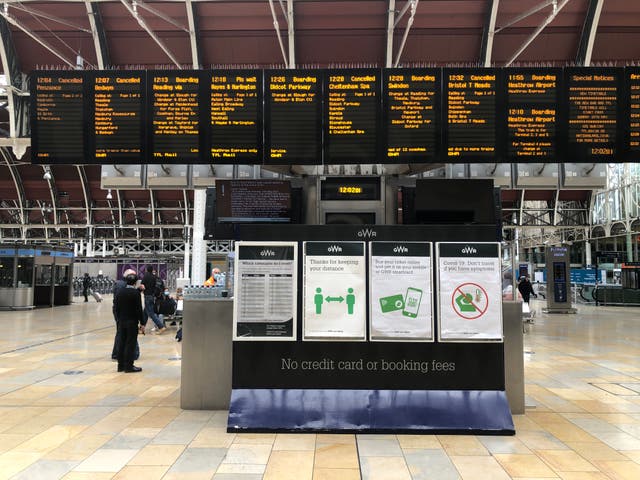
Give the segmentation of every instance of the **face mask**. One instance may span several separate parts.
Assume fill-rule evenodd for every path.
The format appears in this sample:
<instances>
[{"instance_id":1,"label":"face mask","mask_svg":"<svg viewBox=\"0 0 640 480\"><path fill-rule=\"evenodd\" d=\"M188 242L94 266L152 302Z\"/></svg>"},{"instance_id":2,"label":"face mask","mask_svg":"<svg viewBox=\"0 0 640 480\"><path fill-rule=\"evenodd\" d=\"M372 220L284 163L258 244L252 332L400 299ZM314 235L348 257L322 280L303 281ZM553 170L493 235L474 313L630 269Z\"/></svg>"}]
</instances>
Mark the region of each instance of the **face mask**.
<instances>
[{"instance_id":1,"label":"face mask","mask_svg":"<svg viewBox=\"0 0 640 480\"><path fill-rule=\"evenodd\" d=\"M169 295L169 291L167 290L165 290L164 293L165 295Z\"/></svg>"}]
</instances>

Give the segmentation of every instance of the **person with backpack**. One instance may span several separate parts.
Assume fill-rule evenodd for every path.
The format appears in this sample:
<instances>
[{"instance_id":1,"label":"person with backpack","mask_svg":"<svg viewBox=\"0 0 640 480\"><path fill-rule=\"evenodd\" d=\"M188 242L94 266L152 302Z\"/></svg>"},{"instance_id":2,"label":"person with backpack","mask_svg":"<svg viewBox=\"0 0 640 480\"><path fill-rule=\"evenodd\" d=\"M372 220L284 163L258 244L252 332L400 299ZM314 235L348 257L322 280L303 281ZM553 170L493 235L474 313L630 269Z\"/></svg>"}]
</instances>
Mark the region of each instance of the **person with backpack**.
<instances>
[{"instance_id":1,"label":"person with backpack","mask_svg":"<svg viewBox=\"0 0 640 480\"><path fill-rule=\"evenodd\" d=\"M149 264L146 269L146 272L141 282L144 287L144 302L143 323L145 326L149 317L156 326L156 333L163 333L167 329L159 318L155 311L155 301L157 292L156 289L156 285L159 279L154 274L154 268Z\"/></svg>"}]
</instances>

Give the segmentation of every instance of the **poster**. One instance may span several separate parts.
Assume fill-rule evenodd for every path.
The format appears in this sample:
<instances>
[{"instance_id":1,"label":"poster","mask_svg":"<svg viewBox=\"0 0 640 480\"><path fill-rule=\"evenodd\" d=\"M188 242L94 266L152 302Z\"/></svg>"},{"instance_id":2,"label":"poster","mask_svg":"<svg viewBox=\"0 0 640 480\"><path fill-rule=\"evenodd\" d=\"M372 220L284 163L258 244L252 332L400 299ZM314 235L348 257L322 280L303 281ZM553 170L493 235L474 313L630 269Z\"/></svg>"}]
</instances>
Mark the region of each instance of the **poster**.
<instances>
[{"instance_id":1,"label":"poster","mask_svg":"<svg viewBox=\"0 0 640 480\"><path fill-rule=\"evenodd\" d=\"M233 316L234 326L233 340L296 340L297 308L297 242L236 242L234 274L234 312Z\"/></svg>"},{"instance_id":2,"label":"poster","mask_svg":"<svg viewBox=\"0 0 640 480\"><path fill-rule=\"evenodd\" d=\"M426 242L370 242L370 340L384 340L433 341L432 265L431 258L431 244Z\"/></svg>"},{"instance_id":3,"label":"poster","mask_svg":"<svg viewBox=\"0 0 640 480\"><path fill-rule=\"evenodd\" d=\"M496 243L437 243L439 306L439 321L438 338L442 341L503 341L500 244Z\"/></svg>"},{"instance_id":4,"label":"poster","mask_svg":"<svg viewBox=\"0 0 640 480\"><path fill-rule=\"evenodd\" d=\"M303 309L304 339L351 339L366 340L366 279L365 246L364 242L304 242L304 292Z\"/></svg>"}]
</instances>

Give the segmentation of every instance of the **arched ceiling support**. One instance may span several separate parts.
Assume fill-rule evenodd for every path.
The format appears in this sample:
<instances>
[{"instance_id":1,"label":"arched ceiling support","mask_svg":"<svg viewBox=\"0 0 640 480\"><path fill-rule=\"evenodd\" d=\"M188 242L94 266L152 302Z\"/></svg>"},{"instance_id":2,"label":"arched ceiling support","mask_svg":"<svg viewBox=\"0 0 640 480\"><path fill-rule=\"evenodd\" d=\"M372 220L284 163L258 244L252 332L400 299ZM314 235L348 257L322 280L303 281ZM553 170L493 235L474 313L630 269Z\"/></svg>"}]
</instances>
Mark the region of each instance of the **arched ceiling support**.
<instances>
[{"instance_id":1,"label":"arched ceiling support","mask_svg":"<svg viewBox=\"0 0 640 480\"><path fill-rule=\"evenodd\" d=\"M144 19L138 12L138 5L136 1L130 3L126 0L121 0L121 2L131 15L138 23L149 35L162 50L176 66L179 70L183 68L171 51L155 33L154 31L149 28Z\"/></svg>"},{"instance_id":2,"label":"arched ceiling support","mask_svg":"<svg viewBox=\"0 0 640 480\"><path fill-rule=\"evenodd\" d=\"M91 197L91 193L89 189L89 185L84 166L80 165L76 165L81 184L83 191L84 200L85 204L85 220L88 225L93 223L92 210L91 206L93 201Z\"/></svg>"},{"instance_id":3,"label":"arched ceiling support","mask_svg":"<svg viewBox=\"0 0 640 480\"><path fill-rule=\"evenodd\" d=\"M410 30L413 24L415 15L419 1L420 0L409 0L403 9L398 17L395 21L395 27L406 12L409 7L410 9L410 16L405 27L405 29L393 66L395 69L398 65Z\"/></svg>"},{"instance_id":4,"label":"arched ceiling support","mask_svg":"<svg viewBox=\"0 0 640 480\"><path fill-rule=\"evenodd\" d=\"M556 17L559 12L565 7L570 0L563 0L559 3L557 3L557 0L552 0L551 5L552 3L553 8L551 13L547 16L541 25L537 27L531 35L527 38L523 44L514 54L505 65L507 67L511 65L519 56L538 36Z\"/></svg>"},{"instance_id":5,"label":"arched ceiling support","mask_svg":"<svg viewBox=\"0 0 640 480\"><path fill-rule=\"evenodd\" d=\"M391 68L393 63L393 41L395 26L395 0L389 0L388 4L388 8L386 40L385 67Z\"/></svg>"},{"instance_id":6,"label":"arched ceiling support","mask_svg":"<svg viewBox=\"0 0 640 480\"><path fill-rule=\"evenodd\" d=\"M29 222L25 211L26 205L26 198L20 174L16 166L13 164L11 156L5 148L0 148L0 152L8 168L15 186L20 214L20 218L22 238L26 238L26 224Z\"/></svg>"},{"instance_id":7,"label":"arched ceiling support","mask_svg":"<svg viewBox=\"0 0 640 480\"><path fill-rule=\"evenodd\" d=\"M495 33L495 29L497 14L499 6L499 0L487 0L488 5L485 20L481 44L480 59L481 65L485 67L490 67L492 60L493 44Z\"/></svg>"},{"instance_id":8,"label":"arched ceiling support","mask_svg":"<svg viewBox=\"0 0 640 480\"><path fill-rule=\"evenodd\" d=\"M8 11L8 4L5 4L5 8L0 10L0 15L9 23L24 32L28 36L61 60L72 69L76 69L76 63L69 60L61 53L56 49L27 28L20 24Z\"/></svg>"},{"instance_id":9,"label":"arched ceiling support","mask_svg":"<svg viewBox=\"0 0 640 480\"><path fill-rule=\"evenodd\" d=\"M119 224L121 229L124 223L124 222L122 206L122 202L119 190L116 190L116 197L118 204Z\"/></svg>"},{"instance_id":10,"label":"arched ceiling support","mask_svg":"<svg viewBox=\"0 0 640 480\"><path fill-rule=\"evenodd\" d=\"M150 200L149 209L150 209L152 225L156 225L156 213L155 202L153 193L153 189L149 189Z\"/></svg>"},{"instance_id":11,"label":"arched ceiling support","mask_svg":"<svg viewBox=\"0 0 640 480\"><path fill-rule=\"evenodd\" d=\"M583 28L576 58L576 64L582 66L590 66L594 42L604 1L605 0L590 0Z\"/></svg>"},{"instance_id":12,"label":"arched ceiling support","mask_svg":"<svg viewBox=\"0 0 640 480\"><path fill-rule=\"evenodd\" d=\"M198 16L196 6L191 0L185 0L188 24L188 30L190 41L192 57L192 64L194 69L201 69L202 65L201 61L202 57L200 51L198 40L198 27L195 20Z\"/></svg>"},{"instance_id":13,"label":"arched ceiling support","mask_svg":"<svg viewBox=\"0 0 640 480\"><path fill-rule=\"evenodd\" d=\"M49 166L44 165L42 166L44 173L49 172L48 178L44 179L47 184L48 185L51 197L51 203L53 211L54 223L57 224L59 223L56 200L58 199L58 194L57 189L55 183L55 179L51 170Z\"/></svg>"},{"instance_id":14,"label":"arched ceiling support","mask_svg":"<svg viewBox=\"0 0 640 480\"><path fill-rule=\"evenodd\" d=\"M31 7L27 7L25 4L17 2L11 2L11 8L21 11L25 12L30 15L35 17L39 17L65 26L70 27L75 30L81 31L87 33L91 33L90 29L87 29L80 25L72 23L68 20L62 19L51 14L47 13L41 11Z\"/></svg>"},{"instance_id":15,"label":"arched ceiling support","mask_svg":"<svg viewBox=\"0 0 640 480\"><path fill-rule=\"evenodd\" d=\"M273 20L273 24L286 68L296 68L295 55L295 41L294 18L293 0L287 0L287 8L284 7L283 0L278 0L287 24L288 38L288 54L285 50L274 5L273 0L269 0L269 5Z\"/></svg>"},{"instance_id":16,"label":"arched ceiling support","mask_svg":"<svg viewBox=\"0 0 640 480\"><path fill-rule=\"evenodd\" d=\"M85 0L85 5L91 29L91 32L96 53L97 63L98 69L104 69L111 64L109 53L107 40L101 13L100 12L99 5L90 0Z\"/></svg>"}]
</instances>

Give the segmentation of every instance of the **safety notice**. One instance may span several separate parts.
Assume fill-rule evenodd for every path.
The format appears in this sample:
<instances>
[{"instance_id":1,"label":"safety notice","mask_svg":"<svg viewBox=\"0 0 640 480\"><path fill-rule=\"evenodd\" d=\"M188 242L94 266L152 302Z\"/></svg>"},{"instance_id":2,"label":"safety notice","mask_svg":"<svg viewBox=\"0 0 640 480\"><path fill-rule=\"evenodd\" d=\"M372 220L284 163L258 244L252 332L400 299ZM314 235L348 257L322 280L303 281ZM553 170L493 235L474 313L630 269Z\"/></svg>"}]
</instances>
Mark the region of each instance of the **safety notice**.
<instances>
[{"instance_id":1,"label":"safety notice","mask_svg":"<svg viewBox=\"0 0 640 480\"><path fill-rule=\"evenodd\" d=\"M498 243L439 243L436 245L438 258L439 312L439 325L438 338L442 341L463 341L484 340L503 341L500 247Z\"/></svg>"},{"instance_id":2,"label":"safety notice","mask_svg":"<svg viewBox=\"0 0 640 480\"><path fill-rule=\"evenodd\" d=\"M304 292L303 309L304 339L342 338L347 339L364 339L366 334L366 281L365 242L304 242Z\"/></svg>"},{"instance_id":3,"label":"safety notice","mask_svg":"<svg viewBox=\"0 0 640 480\"><path fill-rule=\"evenodd\" d=\"M370 340L387 340L428 341L433 339L432 285L431 244L426 242L370 242Z\"/></svg>"}]
</instances>

